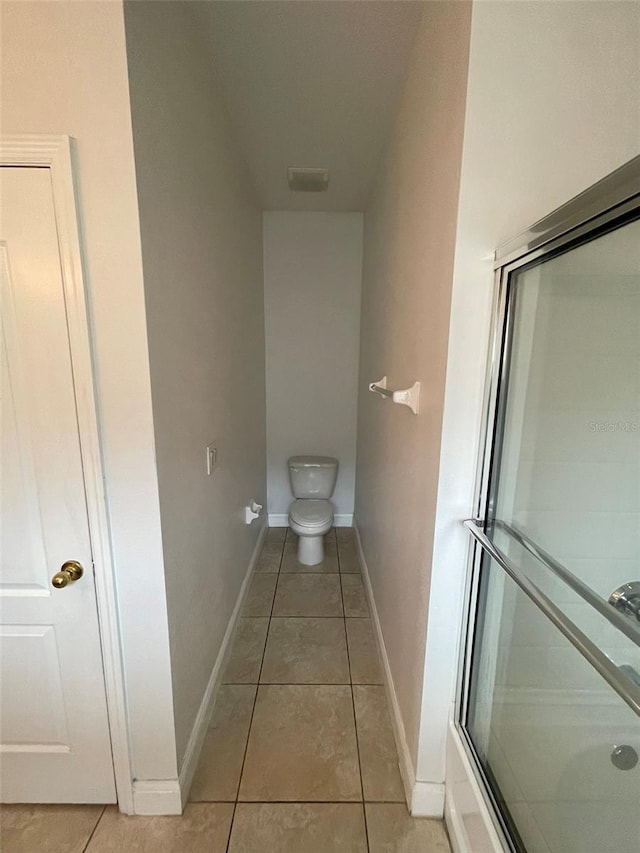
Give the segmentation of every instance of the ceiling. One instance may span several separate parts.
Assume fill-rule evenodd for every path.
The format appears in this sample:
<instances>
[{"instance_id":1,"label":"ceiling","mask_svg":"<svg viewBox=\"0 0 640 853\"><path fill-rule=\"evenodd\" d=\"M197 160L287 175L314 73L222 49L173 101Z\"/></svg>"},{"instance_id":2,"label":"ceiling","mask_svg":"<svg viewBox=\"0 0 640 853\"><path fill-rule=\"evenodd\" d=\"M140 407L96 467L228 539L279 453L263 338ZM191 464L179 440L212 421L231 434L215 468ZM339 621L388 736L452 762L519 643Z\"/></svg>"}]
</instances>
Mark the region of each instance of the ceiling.
<instances>
[{"instance_id":1,"label":"ceiling","mask_svg":"<svg viewBox=\"0 0 640 853\"><path fill-rule=\"evenodd\" d=\"M365 0L254 0L212 0L192 4L201 28L211 48L216 77L264 209L353 211L362 210L395 116L414 34L424 2ZM292 193L287 186L288 166L329 168L330 174L329 191L322 193Z\"/></svg>"}]
</instances>

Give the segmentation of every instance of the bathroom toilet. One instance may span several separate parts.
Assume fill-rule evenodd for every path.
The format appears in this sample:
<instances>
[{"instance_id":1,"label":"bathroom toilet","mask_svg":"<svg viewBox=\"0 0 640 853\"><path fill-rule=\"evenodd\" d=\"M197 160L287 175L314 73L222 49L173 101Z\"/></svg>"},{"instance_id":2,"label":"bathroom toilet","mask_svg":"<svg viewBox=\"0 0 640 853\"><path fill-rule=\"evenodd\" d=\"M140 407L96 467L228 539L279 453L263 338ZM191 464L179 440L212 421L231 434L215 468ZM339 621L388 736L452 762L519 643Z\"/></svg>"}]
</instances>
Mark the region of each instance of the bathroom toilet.
<instances>
[{"instance_id":1,"label":"bathroom toilet","mask_svg":"<svg viewBox=\"0 0 640 853\"><path fill-rule=\"evenodd\" d=\"M324 536L333 526L333 506L329 499L333 493L336 481L338 468L338 460L332 457L314 456L295 456L288 459L289 476L292 493L296 499L289 508L289 527L298 537L298 560L301 564L311 566L316 565L324 560Z\"/></svg>"}]
</instances>

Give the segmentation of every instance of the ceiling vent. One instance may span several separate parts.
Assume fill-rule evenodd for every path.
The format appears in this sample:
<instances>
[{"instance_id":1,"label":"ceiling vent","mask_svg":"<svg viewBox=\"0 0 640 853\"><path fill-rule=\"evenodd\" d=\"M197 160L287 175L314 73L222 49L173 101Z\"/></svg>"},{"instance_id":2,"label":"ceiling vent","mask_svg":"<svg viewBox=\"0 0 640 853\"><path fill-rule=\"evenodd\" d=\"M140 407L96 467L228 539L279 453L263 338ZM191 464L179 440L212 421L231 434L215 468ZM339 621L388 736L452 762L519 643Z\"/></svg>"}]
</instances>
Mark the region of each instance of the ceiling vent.
<instances>
[{"instance_id":1,"label":"ceiling vent","mask_svg":"<svg viewBox=\"0 0 640 853\"><path fill-rule=\"evenodd\" d=\"M329 173L328 169L316 168L302 168L288 167L288 183L290 191L301 192L322 192L328 190L329 177Z\"/></svg>"}]
</instances>

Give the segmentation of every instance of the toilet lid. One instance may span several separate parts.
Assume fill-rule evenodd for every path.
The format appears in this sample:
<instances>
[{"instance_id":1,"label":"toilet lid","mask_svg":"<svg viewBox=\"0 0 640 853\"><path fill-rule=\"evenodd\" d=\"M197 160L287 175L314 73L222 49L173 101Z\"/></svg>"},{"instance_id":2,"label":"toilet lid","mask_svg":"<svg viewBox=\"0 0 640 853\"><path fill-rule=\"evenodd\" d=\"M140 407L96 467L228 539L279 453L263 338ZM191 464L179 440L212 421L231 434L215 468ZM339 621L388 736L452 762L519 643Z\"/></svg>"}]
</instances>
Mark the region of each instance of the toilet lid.
<instances>
[{"instance_id":1,"label":"toilet lid","mask_svg":"<svg viewBox=\"0 0 640 853\"><path fill-rule=\"evenodd\" d=\"M333 505L327 500L314 500L306 499L304 500L297 500L293 502L290 508L290 516L293 521L300 524L309 526L325 524L333 519Z\"/></svg>"},{"instance_id":2,"label":"toilet lid","mask_svg":"<svg viewBox=\"0 0 640 853\"><path fill-rule=\"evenodd\" d=\"M330 457L310 455L301 455L288 458L288 464L290 468L333 468L338 466L338 461L335 457Z\"/></svg>"}]
</instances>

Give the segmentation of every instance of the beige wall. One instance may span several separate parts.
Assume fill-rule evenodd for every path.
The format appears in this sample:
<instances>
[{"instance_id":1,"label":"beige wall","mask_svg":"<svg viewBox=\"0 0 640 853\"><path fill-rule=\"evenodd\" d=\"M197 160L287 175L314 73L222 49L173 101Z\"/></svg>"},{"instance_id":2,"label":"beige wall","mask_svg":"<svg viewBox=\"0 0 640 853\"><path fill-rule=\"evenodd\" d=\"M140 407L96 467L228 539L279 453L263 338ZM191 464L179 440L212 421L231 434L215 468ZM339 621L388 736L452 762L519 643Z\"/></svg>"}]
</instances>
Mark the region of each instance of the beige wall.
<instances>
[{"instance_id":1,"label":"beige wall","mask_svg":"<svg viewBox=\"0 0 640 853\"><path fill-rule=\"evenodd\" d=\"M291 455L312 454L335 456L339 461L339 475L332 500L341 523L350 523L354 502L360 311L362 268L362 213L343 213L266 212L264 216L264 237L269 515L274 523L284 523L286 518L273 519L274 514L286 515L292 499L286 461Z\"/></svg>"},{"instance_id":2,"label":"beige wall","mask_svg":"<svg viewBox=\"0 0 640 853\"><path fill-rule=\"evenodd\" d=\"M125 5L133 125L141 227L155 431L169 621L178 760L180 764L262 525L245 526L242 508L254 499L265 504L265 390L261 212L229 127L226 111L216 90L207 53L188 3L134 2ZM219 464L212 477L206 474L205 446L216 439Z\"/></svg>"},{"instance_id":3,"label":"beige wall","mask_svg":"<svg viewBox=\"0 0 640 853\"><path fill-rule=\"evenodd\" d=\"M470 7L468 3L428 3L416 39L393 136L381 169L381 175L365 214L356 513L411 758L416 762L440 442L466 86ZM368 382L387 374L390 388L406 388L416 380L421 380L421 411L417 417L404 407L394 406L365 390Z\"/></svg>"},{"instance_id":4,"label":"beige wall","mask_svg":"<svg viewBox=\"0 0 640 853\"><path fill-rule=\"evenodd\" d=\"M139 779L176 778L176 765L165 595L155 459L142 272L122 7L114 2L6 2L2 4L2 89L0 125L3 133L69 134L75 139L77 191L92 334L109 519L117 579L134 776Z\"/></svg>"}]
</instances>

